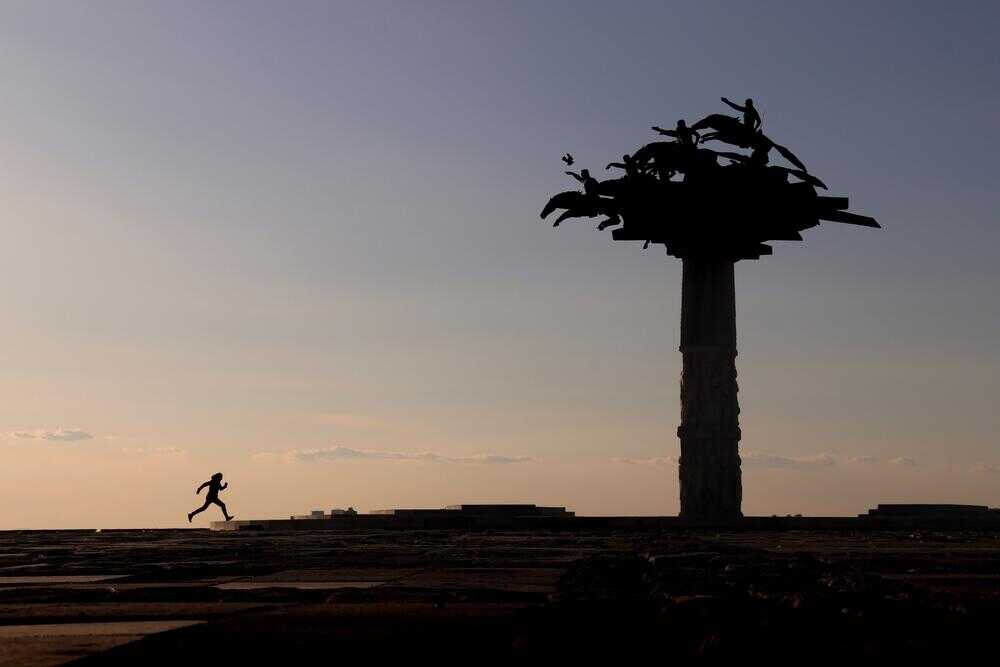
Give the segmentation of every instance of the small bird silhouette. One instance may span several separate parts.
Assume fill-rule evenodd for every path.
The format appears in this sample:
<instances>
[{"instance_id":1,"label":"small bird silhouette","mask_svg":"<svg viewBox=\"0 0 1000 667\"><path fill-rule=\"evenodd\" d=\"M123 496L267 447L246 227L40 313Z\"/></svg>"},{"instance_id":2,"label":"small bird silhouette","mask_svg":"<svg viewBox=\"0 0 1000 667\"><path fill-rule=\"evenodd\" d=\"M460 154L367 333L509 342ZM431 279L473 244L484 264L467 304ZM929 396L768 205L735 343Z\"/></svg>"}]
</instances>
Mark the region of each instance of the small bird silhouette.
<instances>
[{"instance_id":1,"label":"small bird silhouette","mask_svg":"<svg viewBox=\"0 0 1000 667\"><path fill-rule=\"evenodd\" d=\"M574 164L574 160L573 156L569 153L567 153L561 158L564 163L568 166L572 166Z\"/></svg>"}]
</instances>

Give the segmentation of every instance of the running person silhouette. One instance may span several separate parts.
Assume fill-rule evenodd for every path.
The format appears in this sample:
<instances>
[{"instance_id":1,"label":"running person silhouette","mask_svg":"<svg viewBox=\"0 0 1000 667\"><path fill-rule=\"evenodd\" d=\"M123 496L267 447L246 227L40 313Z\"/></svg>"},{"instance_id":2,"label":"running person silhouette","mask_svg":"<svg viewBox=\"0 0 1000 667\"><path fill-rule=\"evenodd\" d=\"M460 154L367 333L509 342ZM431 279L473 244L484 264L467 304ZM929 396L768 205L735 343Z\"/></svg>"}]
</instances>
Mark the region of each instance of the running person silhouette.
<instances>
[{"instance_id":1,"label":"running person silhouette","mask_svg":"<svg viewBox=\"0 0 1000 667\"><path fill-rule=\"evenodd\" d=\"M212 503L217 504L222 510L227 522L233 518L227 511L226 506L218 497L218 493L224 490L228 487L228 483L222 483L223 473L217 472L207 481L200 485L196 491L196 495L200 493L203 488L208 487L207 495L204 504L199 508L189 513L188 518L189 524L195 515L206 510Z\"/></svg>"}]
</instances>

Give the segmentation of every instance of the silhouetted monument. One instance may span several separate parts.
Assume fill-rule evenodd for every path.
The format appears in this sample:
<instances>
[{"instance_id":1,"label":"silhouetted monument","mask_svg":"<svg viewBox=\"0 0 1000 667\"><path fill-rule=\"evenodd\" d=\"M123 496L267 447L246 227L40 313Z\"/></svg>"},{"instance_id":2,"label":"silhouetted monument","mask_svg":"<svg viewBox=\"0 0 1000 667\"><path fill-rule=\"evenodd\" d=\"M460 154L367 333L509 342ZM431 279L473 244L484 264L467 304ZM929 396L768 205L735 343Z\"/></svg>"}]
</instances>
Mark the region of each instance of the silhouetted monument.
<instances>
[{"instance_id":1,"label":"silhouetted monument","mask_svg":"<svg viewBox=\"0 0 1000 667\"><path fill-rule=\"evenodd\" d=\"M760 114L749 98L741 107L722 97L724 103L741 112L742 118L714 113L689 126L681 119L674 130L652 129L674 140L649 143L605 168L623 170L623 176L598 182L588 171L566 172L583 184L583 191L568 191L553 196L541 213L543 219L558 209L564 211L555 219L555 227L568 218L600 218L599 231L613 226L612 239L665 245L667 254L683 260L680 352L683 358L681 388L680 516L700 520L723 520L741 517L742 492L737 392L734 263L743 259L758 259L773 252L766 240L802 240L801 232L824 220L879 228L875 219L847 212L848 198L817 195L817 188L827 189L793 153L762 133ZM702 145L707 141L718 141L750 153L711 150ZM772 149L793 166L769 165ZM563 161L573 165L573 157L567 153Z\"/></svg>"}]
</instances>

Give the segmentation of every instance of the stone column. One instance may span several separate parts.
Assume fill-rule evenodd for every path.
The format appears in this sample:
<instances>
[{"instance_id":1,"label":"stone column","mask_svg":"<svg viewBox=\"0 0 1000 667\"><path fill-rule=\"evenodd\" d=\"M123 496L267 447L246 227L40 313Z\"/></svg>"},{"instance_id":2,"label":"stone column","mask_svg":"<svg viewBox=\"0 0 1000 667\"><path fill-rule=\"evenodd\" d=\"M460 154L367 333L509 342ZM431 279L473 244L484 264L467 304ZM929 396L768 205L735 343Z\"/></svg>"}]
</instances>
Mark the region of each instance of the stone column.
<instances>
[{"instance_id":1,"label":"stone column","mask_svg":"<svg viewBox=\"0 0 1000 667\"><path fill-rule=\"evenodd\" d=\"M683 259L681 332L680 350L683 357L681 385L681 422L677 433L681 441L680 476L680 517L701 521L724 521L741 517L742 483L738 449L740 437L737 394L734 260L689 257Z\"/></svg>"}]
</instances>

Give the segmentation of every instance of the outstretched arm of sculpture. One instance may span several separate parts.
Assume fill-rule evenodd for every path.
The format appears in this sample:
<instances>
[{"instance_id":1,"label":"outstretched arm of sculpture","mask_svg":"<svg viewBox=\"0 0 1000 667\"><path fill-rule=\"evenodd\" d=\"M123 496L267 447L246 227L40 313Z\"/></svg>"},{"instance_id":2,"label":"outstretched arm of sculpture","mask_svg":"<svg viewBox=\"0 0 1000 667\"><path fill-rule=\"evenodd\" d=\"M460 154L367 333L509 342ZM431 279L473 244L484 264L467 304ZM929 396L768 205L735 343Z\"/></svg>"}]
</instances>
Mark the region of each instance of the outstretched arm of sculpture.
<instances>
[{"instance_id":1,"label":"outstretched arm of sculpture","mask_svg":"<svg viewBox=\"0 0 1000 667\"><path fill-rule=\"evenodd\" d=\"M721 100L723 102L727 105L735 110L742 112L746 112L747 108L734 103L725 97L722 97Z\"/></svg>"},{"instance_id":2,"label":"outstretched arm of sculpture","mask_svg":"<svg viewBox=\"0 0 1000 667\"><path fill-rule=\"evenodd\" d=\"M661 135L668 136L674 138L681 138L681 133L676 130L670 130L661 128L657 126L653 126L652 129ZM697 131L692 130L688 130L687 135L690 136L693 144L697 144L701 138Z\"/></svg>"},{"instance_id":3,"label":"outstretched arm of sculpture","mask_svg":"<svg viewBox=\"0 0 1000 667\"><path fill-rule=\"evenodd\" d=\"M201 490L210 485L210 482L206 481L201 486L200 485L196 491L196 495L200 494Z\"/></svg>"},{"instance_id":4,"label":"outstretched arm of sculpture","mask_svg":"<svg viewBox=\"0 0 1000 667\"><path fill-rule=\"evenodd\" d=\"M566 174L571 176L580 183L584 183L586 180L581 174L571 171L565 171Z\"/></svg>"},{"instance_id":5,"label":"outstretched arm of sculpture","mask_svg":"<svg viewBox=\"0 0 1000 667\"><path fill-rule=\"evenodd\" d=\"M623 163L617 162L613 162L606 165L605 169L608 170L612 168L613 167L622 169L626 169L626 165Z\"/></svg>"}]
</instances>

